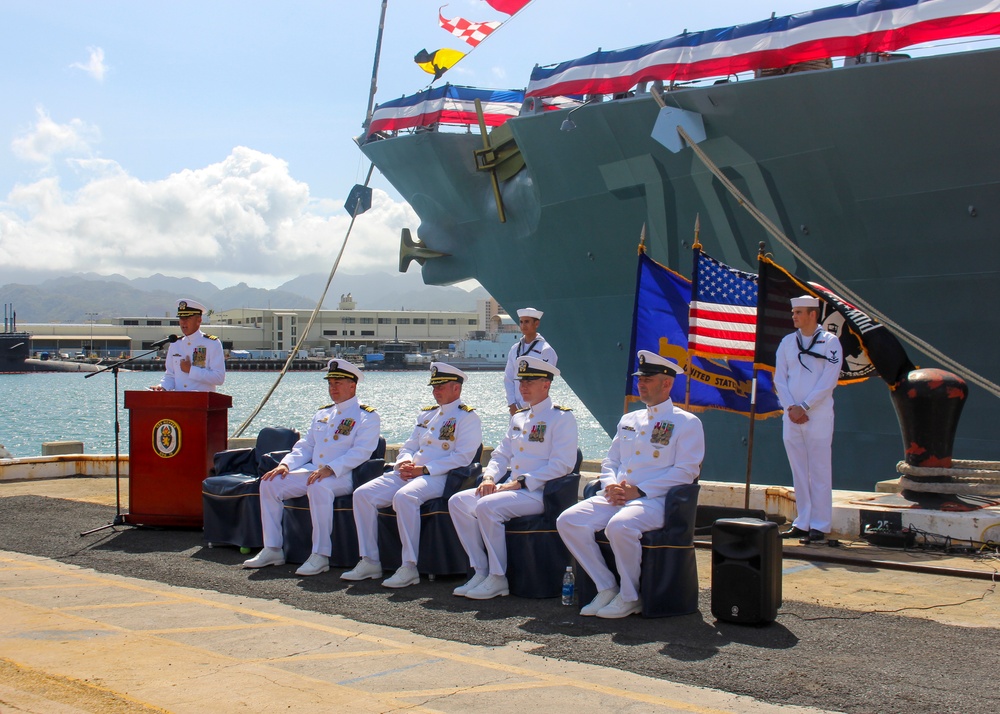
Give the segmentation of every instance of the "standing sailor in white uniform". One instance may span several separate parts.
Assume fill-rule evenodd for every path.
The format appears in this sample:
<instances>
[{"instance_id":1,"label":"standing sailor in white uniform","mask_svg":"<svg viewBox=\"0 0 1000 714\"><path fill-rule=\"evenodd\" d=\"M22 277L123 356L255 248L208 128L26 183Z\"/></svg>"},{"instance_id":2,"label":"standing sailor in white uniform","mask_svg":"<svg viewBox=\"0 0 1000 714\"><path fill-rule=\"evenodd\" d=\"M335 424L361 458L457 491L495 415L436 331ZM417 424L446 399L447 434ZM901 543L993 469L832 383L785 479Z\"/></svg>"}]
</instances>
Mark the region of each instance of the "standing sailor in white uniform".
<instances>
[{"instance_id":1,"label":"standing sailor in white uniform","mask_svg":"<svg viewBox=\"0 0 1000 714\"><path fill-rule=\"evenodd\" d=\"M535 357L522 357L517 361L520 396L529 406L514 414L501 444L493 451L479 487L459 492L449 499L449 510L457 533L476 573L467 583L455 589L453 594L474 599L487 599L508 595L506 533L504 523L514 517L537 514L543 512L543 492L546 481L570 474L576 462L578 439L577 423L571 410L553 404L549 393L552 381L560 372L553 365ZM496 485L509 469L511 474L504 483Z\"/></svg>"},{"instance_id":2,"label":"standing sailor in white uniform","mask_svg":"<svg viewBox=\"0 0 1000 714\"><path fill-rule=\"evenodd\" d=\"M168 345L165 366L165 372L160 384L149 388L153 391L202 391L213 392L224 383L226 373L224 352L221 341L217 337L205 334L200 328L207 308L194 300L180 299L177 305L177 315L183 336Z\"/></svg>"},{"instance_id":3,"label":"standing sailor in white uniform","mask_svg":"<svg viewBox=\"0 0 1000 714\"><path fill-rule=\"evenodd\" d=\"M628 412L620 420L607 457L602 463L600 482L603 492L568 508L557 519L557 529L569 551L594 582L599 592L594 600L581 609L581 615L608 618L620 618L642 610L639 589L642 550L640 540L644 531L664 527L665 494L673 486L692 483L698 478L705 451L703 426L697 417L675 406L669 396L675 377L684 372L679 365L653 352L643 350L638 352L638 392L647 409ZM604 529L614 555L621 583L619 588L614 574L607 566L595 538L595 532Z\"/></svg>"},{"instance_id":4,"label":"standing sailor in white uniform","mask_svg":"<svg viewBox=\"0 0 1000 714\"><path fill-rule=\"evenodd\" d=\"M393 470L359 487L354 493L354 510L361 560L354 569L341 575L342 580L353 581L382 577L378 543L378 509L391 505L396 513L401 546L401 567L381 584L389 588L401 588L418 583L417 554L419 550L421 507L426 501L443 495L449 470L470 465L481 445L482 431L480 418L473 409L461 402L461 391L467 376L463 371L443 362L432 362L430 384L436 404L422 409L410 436L400 449Z\"/></svg>"},{"instance_id":5,"label":"standing sailor in white uniform","mask_svg":"<svg viewBox=\"0 0 1000 714\"><path fill-rule=\"evenodd\" d=\"M517 376L519 358L526 356L535 357L555 366L558 358L555 351L538 331L543 312L531 307L527 307L517 311L522 338L513 345L509 352L505 371L504 380L506 399L511 416L518 410L528 406L519 396Z\"/></svg>"},{"instance_id":6,"label":"standing sailor in white uniform","mask_svg":"<svg viewBox=\"0 0 1000 714\"><path fill-rule=\"evenodd\" d=\"M819 326L819 298L807 295L791 299L793 324L797 330L784 337L777 350L774 384L779 401L785 411L783 419L783 439L792 474L797 513L791 528L782 534L785 538L799 537L802 543L823 541L831 529L832 513L832 443L834 424L834 408L833 391L837 385L843 358L842 348L837 337Z\"/></svg>"},{"instance_id":7,"label":"standing sailor in white uniform","mask_svg":"<svg viewBox=\"0 0 1000 714\"><path fill-rule=\"evenodd\" d=\"M380 433L380 418L373 408L359 403L355 392L363 373L347 360L333 359L328 362L327 382L329 394L334 403L323 407L316 413L306 434L281 461L278 466L261 477L260 495L264 548L254 557L244 562L243 568L256 568L284 564L282 521L285 499L308 495L312 525L312 552L307 560L295 573L305 577L329 571L329 557L332 551L333 503L334 497L349 494L353 488L352 470L369 459L378 444Z\"/></svg>"}]
</instances>

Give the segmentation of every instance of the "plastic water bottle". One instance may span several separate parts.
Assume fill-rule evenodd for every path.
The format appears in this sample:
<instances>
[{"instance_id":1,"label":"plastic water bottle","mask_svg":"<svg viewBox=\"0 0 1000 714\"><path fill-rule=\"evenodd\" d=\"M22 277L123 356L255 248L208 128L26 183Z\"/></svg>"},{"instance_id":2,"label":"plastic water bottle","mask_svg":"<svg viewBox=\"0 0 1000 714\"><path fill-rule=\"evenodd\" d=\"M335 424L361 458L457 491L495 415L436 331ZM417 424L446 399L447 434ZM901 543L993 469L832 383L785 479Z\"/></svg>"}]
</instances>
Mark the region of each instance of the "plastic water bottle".
<instances>
[{"instance_id":1,"label":"plastic water bottle","mask_svg":"<svg viewBox=\"0 0 1000 714\"><path fill-rule=\"evenodd\" d=\"M574 604L575 596L575 579L572 566L567 566L566 571L563 577L561 601L563 606L569 606Z\"/></svg>"}]
</instances>

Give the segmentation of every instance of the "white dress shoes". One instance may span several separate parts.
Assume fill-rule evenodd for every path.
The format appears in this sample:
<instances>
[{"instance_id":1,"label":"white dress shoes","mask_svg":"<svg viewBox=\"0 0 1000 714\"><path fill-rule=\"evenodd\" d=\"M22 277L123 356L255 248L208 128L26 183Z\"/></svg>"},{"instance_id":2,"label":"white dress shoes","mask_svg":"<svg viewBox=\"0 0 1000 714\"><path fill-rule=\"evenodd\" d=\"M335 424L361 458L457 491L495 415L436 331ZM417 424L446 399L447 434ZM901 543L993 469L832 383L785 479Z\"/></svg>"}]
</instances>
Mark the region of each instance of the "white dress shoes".
<instances>
[{"instance_id":1,"label":"white dress shoes","mask_svg":"<svg viewBox=\"0 0 1000 714\"><path fill-rule=\"evenodd\" d=\"M382 582L383 586L389 588L401 588L420 583L420 576L416 567L411 565L404 564L390 577Z\"/></svg>"},{"instance_id":2,"label":"white dress shoes","mask_svg":"<svg viewBox=\"0 0 1000 714\"><path fill-rule=\"evenodd\" d=\"M596 612L596 616L602 618L614 619L627 617L627 616L641 611L641 600L627 602L621 599L620 593L612 599L610 603Z\"/></svg>"},{"instance_id":3,"label":"white dress shoes","mask_svg":"<svg viewBox=\"0 0 1000 714\"><path fill-rule=\"evenodd\" d=\"M286 561L284 556L283 549L277 548L265 547L255 556L245 561L241 567L251 569L262 568L268 566L284 565Z\"/></svg>"},{"instance_id":4,"label":"white dress shoes","mask_svg":"<svg viewBox=\"0 0 1000 714\"><path fill-rule=\"evenodd\" d=\"M509 595L509 591L508 582L505 576L492 574L484 579L482 583L466 592L465 596L470 599L481 600L491 599L500 596L505 596Z\"/></svg>"},{"instance_id":5,"label":"white dress shoes","mask_svg":"<svg viewBox=\"0 0 1000 714\"><path fill-rule=\"evenodd\" d=\"M453 590L453 595L458 596L466 596L469 591L479 586L487 579L487 575L484 573L480 573L477 571L469 581Z\"/></svg>"},{"instance_id":6,"label":"white dress shoes","mask_svg":"<svg viewBox=\"0 0 1000 714\"><path fill-rule=\"evenodd\" d=\"M592 601L580 609L580 615L585 616L595 616L603 608L611 603L619 593L618 587L600 591Z\"/></svg>"},{"instance_id":7,"label":"white dress shoes","mask_svg":"<svg viewBox=\"0 0 1000 714\"><path fill-rule=\"evenodd\" d=\"M363 558L354 569L344 573L340 576L342 580L353 581L359 581L367 579L377 579L382 577L383 571L380 563L371 561L365 558Z\"/></svg>"},{"instance_id":8,"label":"white dress shoes","mask_svg":"<svg viewBox=\"0 0 1000 714\"><path fill-rule=\"evenodd\" d=\"M295 572L296 575L303 576L311 576L320 574L329 570L329 557L315 553L312 553L309 557L306 562L301 565Z\"/></svg>"}]
</instances>

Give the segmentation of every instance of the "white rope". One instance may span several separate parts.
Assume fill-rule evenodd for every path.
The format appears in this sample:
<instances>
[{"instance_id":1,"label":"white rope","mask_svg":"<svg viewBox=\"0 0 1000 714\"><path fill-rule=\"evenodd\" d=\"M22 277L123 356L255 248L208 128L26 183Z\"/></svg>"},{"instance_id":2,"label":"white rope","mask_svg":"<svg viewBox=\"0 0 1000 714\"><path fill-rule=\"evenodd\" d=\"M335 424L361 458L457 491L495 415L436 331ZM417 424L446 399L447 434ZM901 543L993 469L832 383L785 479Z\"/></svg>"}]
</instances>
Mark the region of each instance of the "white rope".
<instances>
[{"instance_id":1,"label":"white rope","mask_svg":"<svg viewBox=\"0 0 1000 714\"><path fill-rule=\"evenodd\" d=\"M311 328L321 308L345 250L362 202L358 200L353 213L340 250L329 274L326 284L318 301L310 316L305 329L300 331L299 339L290 352L283 367L274 383L253 411L235 431L231 438L238 438L260 412L270 398L289 369L301 346L308 337ZM368 186L374 169L374 164L371 165L363 186Z\"/></svg>"},{"instance_id":2,"label":"white rope","mask_svg":"<svg viewBox=\"0 0 1000 714\"><path fill-rule=\"evenodd\" d=\"M982 388L996 397L1000 397L1000 386L952 359L925 341L909 332L886 316L842 283L784 235L782 231L763 213L746 198L739 190L718 168L682 127L678 126L676 131L709 170L764 229L785 248L812 270L819 279L843 297L853 303L885 325L906 343L930 357L937 359L940 363L966 380ZM662 98L654 89L653 96L661 107L665 106Z\"/></svg>"}]
</instances>

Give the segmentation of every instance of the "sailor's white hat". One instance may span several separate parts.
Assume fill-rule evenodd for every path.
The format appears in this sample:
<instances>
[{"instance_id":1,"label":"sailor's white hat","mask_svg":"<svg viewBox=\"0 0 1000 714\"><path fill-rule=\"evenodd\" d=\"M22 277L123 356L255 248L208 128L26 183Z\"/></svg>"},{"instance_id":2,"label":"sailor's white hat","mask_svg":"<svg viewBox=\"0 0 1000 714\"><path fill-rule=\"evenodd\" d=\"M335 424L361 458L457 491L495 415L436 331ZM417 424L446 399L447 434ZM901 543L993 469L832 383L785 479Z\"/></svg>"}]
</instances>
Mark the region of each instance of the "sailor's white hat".
<instances>
[{"instance_id":1,"label":"sailor's white hat","mask_svg":"<svg viewBox=\"0 0 1000 714\"><path fill-rule=\"evenodd\" d=\"M802 295L802 296L791 298L790 302L793 308L800 307L812 307L819 308L819 298L809 295Z\"/></svg>"},{"instance_id":2,"label":"sailor's white hat","mask_svg":"<svg viewBox=\"0 0 1000 714\"><path fill-rule=\"evenodd\" d=\"M325 379L350 379L357 382L363 380L363 373L357 366L346 360L334 358L328 361L327 372Z\"/></svg>"},{"instance_id":3,"label":"sailor's white hat","mask_svg":"<svg viewBox=\"0 0 1000 714\"><path fill-rule=\"evenodd\" d=\"M684 373L683 368L675 362L656 353L646 350L641 350L637 353L639 368L632 376L650 376L658 374L665 374L672 377Z\"/></svg>"},{"instance_id":4,"label":"sailor's white hat","mask_svg":"<svg viewBox=\"0 0 1000 714\"><path fill-rule=\"evenodd\" d=\"M560 374L560 371L553 365L537 357L523 356L518 359L517 365L518 369L516 379L521 380L546 379L551 380Z\"/></svg>"},{"instance_id":5,"label":"sailor's white hat","mask_svg":"<svg viewBox=\"0 0 1000 714\"><path fill-rule=\"evenodd\" d=\"M429 384L432 386L452 382L456 382L462 385L468 376L463 371L453 366L443 362L432 362L430 365L431 378Z\"/></svg>"},{"instance_id":6,"label":"sailor's white hat","mask_svg":"<svg viewBox=\"0 0 1000 714\"><path fill-rule=\"evenodd\" d=\"M517 314L519 318L527 317L537 319L541 319L544 313L541 311L532 307L528 307L517 310Z\"/></svg>"}]
</instances>

